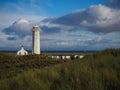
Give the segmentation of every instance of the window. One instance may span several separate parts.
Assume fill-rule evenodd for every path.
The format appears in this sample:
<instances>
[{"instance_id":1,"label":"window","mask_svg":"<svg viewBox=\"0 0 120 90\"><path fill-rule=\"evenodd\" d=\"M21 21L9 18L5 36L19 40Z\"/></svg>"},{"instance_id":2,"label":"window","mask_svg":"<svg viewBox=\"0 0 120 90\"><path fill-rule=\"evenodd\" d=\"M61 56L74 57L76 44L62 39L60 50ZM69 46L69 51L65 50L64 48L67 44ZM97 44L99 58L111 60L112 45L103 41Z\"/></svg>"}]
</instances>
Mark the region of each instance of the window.
<instances>
[{"instance_id":1,"label":"window","mask_svg":"<svg viewBox=\"0 0 120 90\"><path fill-rule=\"evenodd\" d=\"M21 55L21 52L19 52L19 55Z\"/></svg>"}]
</instances>

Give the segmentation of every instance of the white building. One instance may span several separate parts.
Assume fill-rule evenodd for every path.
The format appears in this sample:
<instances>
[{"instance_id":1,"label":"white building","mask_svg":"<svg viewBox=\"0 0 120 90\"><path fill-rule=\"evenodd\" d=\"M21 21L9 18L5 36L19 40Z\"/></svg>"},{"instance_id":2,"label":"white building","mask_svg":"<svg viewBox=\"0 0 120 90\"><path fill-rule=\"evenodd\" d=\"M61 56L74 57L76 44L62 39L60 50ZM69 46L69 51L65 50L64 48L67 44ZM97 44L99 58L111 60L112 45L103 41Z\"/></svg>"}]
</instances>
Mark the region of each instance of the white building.
<instances>
[{"instance_id":1,"label":"white building","mask_svg":"<svg viewBox=\"0 0 120 90\"><path fill-rule=\"evenodd\" d=\"M66 59L71 59L71 57L70 56L66 56Z\"/></svg>"},{"instance_id":2,"label":"white building","mask_svg":"<svg viewBox=\"0 0 120 90\"><path fill-rule=\"evenodd\" d=\"M28 52L24 49L23 45L21 48L17 53L17 55L21 56L26 55L28 55Z\"/></svg>"},{"instance_id":3,"label":"white building","mask_svg":"<svg viewBox=\"0 0 120 90\"><path fill-rule=\"evenodd\" d=\"M80 60L81 59L85 57L82 55L79 56Z\"/></svg>"},{"instance_id":4,"label":"white building","mask_svg":"<svg viewBox=\"0 0 120 90\"><path fill-rule=\"evenodd\" d=\"M72 60L80 59L84 58L84 55L74 55L68 56L61 55L57 56L51 56L52 59L56 59L67 60L71 59Z\"/></svg>"},{"instance_id":5,"label":"white building","mask_svg":"<svg viewBox=\"0 0 120 90\"><path fill-rule=\"evenodd\" d=\"M36 25L34 26L32 32L33 30L33 36L32 49L32 53L35 54L40 54L40 30L39 26Z\"/></svg>"},{"instance_id":6,"label":"white building","mask_svg":"<svg viewBox=\"0 0 120 90\"><path fill-rule=\"evenodd\" d=\"M66 56L61 56L63 61L64 60L66 59Z\"/></svg>"},{"instance_id":7,"label":"white building","mask_svg":"<svg viewBox=\"0 0 120 90\"><path fill-rule=\"evenodd\" d=\"M79 59L79 56L78 55L74 55L74 59Z\"/></svg>"}]
</instances>

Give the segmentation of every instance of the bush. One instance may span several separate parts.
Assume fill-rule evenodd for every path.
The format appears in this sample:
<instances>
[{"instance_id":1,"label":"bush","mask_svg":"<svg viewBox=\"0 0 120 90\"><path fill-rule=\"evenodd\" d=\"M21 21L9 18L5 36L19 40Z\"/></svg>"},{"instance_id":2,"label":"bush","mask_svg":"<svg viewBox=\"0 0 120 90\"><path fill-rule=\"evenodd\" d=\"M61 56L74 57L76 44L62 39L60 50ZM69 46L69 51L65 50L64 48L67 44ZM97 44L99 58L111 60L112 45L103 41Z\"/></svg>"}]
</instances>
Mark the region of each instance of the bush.
<instances>
[{"instance_id":1,"label":"bush","mask_svg":"<svg viewBox=\"0 0 120 90\"><path fill-rule=\"evenodd\" d=\"M26 90L120 90L120 72L119 74L120 66L120 55L119 50L103 50L105 51L98 52L91 54L86 55L85 58L78 60L69 61L65 63L64 63L61 61L53 60L46 58L44 60L43 55L41 60L40 58L42 57L38 56L34 56L17 57L16 60L0 60L3 64L0 74L1 75L0 86L0 90ZM5 64L5 68L4 66Z\"/></svg>"}]
</instances>

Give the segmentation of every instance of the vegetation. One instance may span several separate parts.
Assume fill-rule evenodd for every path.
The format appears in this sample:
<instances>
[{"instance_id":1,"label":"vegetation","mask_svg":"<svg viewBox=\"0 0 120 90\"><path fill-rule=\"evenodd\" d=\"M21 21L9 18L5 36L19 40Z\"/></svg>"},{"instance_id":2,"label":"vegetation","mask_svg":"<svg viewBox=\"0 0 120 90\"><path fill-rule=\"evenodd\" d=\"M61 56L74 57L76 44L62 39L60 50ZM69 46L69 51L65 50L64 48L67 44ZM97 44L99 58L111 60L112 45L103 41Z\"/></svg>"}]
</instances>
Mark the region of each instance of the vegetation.
<instances>
[{"instance_id":1,"label":"vegetation","mask_svg":"<svg viewBox=\"0 0 120 90\"><path fill-rule=\"evenodd\" d=\"M43 55L35 55L21 56L17 56L9 54L1 53L0 54L0 79L6 78L10 78L14 76L17 76L19 74L25 72L23 71L33 70L37 68L42 68L50 65L54 65L59 63L63 63L63 61L53 60L46 55L42 54Z\"/></svg>"},{"instance_id":2,"label":"vegetation","mask_svg":"<svg viewBox=\"0 0 120 90\"><path fill-rule=\"evenodd\" d=\"M91 54L87 54L84 59L67 61L65 62L56 60L52 60L45 55L32 55L20 57L16 56L16 57L2 53L0 53L0 90L120 90L120 49L115 49L117 50L111 49L106 49L106 50L99 52L98 52Z\"/></svg>"}]
</instances>

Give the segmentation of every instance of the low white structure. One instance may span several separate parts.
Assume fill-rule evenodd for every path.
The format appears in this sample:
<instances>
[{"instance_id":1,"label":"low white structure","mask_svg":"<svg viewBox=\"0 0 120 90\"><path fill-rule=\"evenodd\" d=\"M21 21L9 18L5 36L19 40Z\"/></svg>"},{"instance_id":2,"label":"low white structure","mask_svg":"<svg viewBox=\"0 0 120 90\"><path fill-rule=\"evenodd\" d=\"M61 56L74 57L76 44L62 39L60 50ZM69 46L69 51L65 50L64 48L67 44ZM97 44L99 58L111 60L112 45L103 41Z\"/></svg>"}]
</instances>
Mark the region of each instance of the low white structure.
<instances>
[{"instance_id":1,"label":"low white structure","mask_svg":"<svg viewBox=\"0 0 120 90\"><path fill-rule=\"evenodd\" d=\"M61 56L62 60L65 60L65 56Z\"/></svg>"},{"instance_id":2,"label":"low white structure","mask_svg":"<svg viewBox=\"0 0 120 90\"><path fill-rule=\"evenodd\" d=\"M60 56L56 56L56 59L60 59Z\"/></svg>"},{"instance_id":3,"label":"low white structure","mask_svg":"<svg viewBox=\"0 0 120 90\"><path fill-rule=\"evenodd\" d=\"M82 55L79 56L80 60L81 59L85 57Z\"/></svg>"},{"instance_id":4,"label":"low white structure","mask_svg":"<svg viewBox=\"0 0 120 90\"><path fill-rule=\"evenodd\" d=\"M70 56L66 56L66 59L71 59L71 57Z\"/></svg>"},{"instance_id":5,"label":"low white structure","mask_svg":"<svg viewBox=\"0 0 120 90\"><path fill-rule=\"evenodd\" d=\"M76 59L79 59L79 55L74 55L75 60Z\"/></svg>"},{"instance_id":6,"label":"low white structure","mask_svg":"<svg viewBox=\"0 0 120 90\"><path fill-rule=\"evenodd\" d=\"M52 59L61 59L61 57L59 56L51 56Z\"/></svg>"},{"instance_id":7,"label":"low white structure","mask_svg":"<svg viewBox=\"0 0 120 90\"><path fill-rule=\"evenodd\" d=\"M24 49L23 45L21 48L17 53L17 55L21 56L26 55L28 55L28 52Z\"/></svg>"},{"instance_id":8,"label":"low white structure","mask_svg":"<svg viewBox=\"0 0 120 90\"><path fill-rule=\"evenodd\" d=\"M67 55L69 56L59 55L57 56L51 56L52 59L56 59L67 60L72 59L70 60L80 59L84 58L84 55L69 55L71 56Z\"/></svg>"},{"instance_id":9,"label":"low white structure","mask_svg":"<svg viewBox=\"0 0 120 90\"><path fill-rule=\"evenodd\" d=\"M54 57L56 56L52 56L52 59L56 58Z\"/></svg>"}]
</instances>

